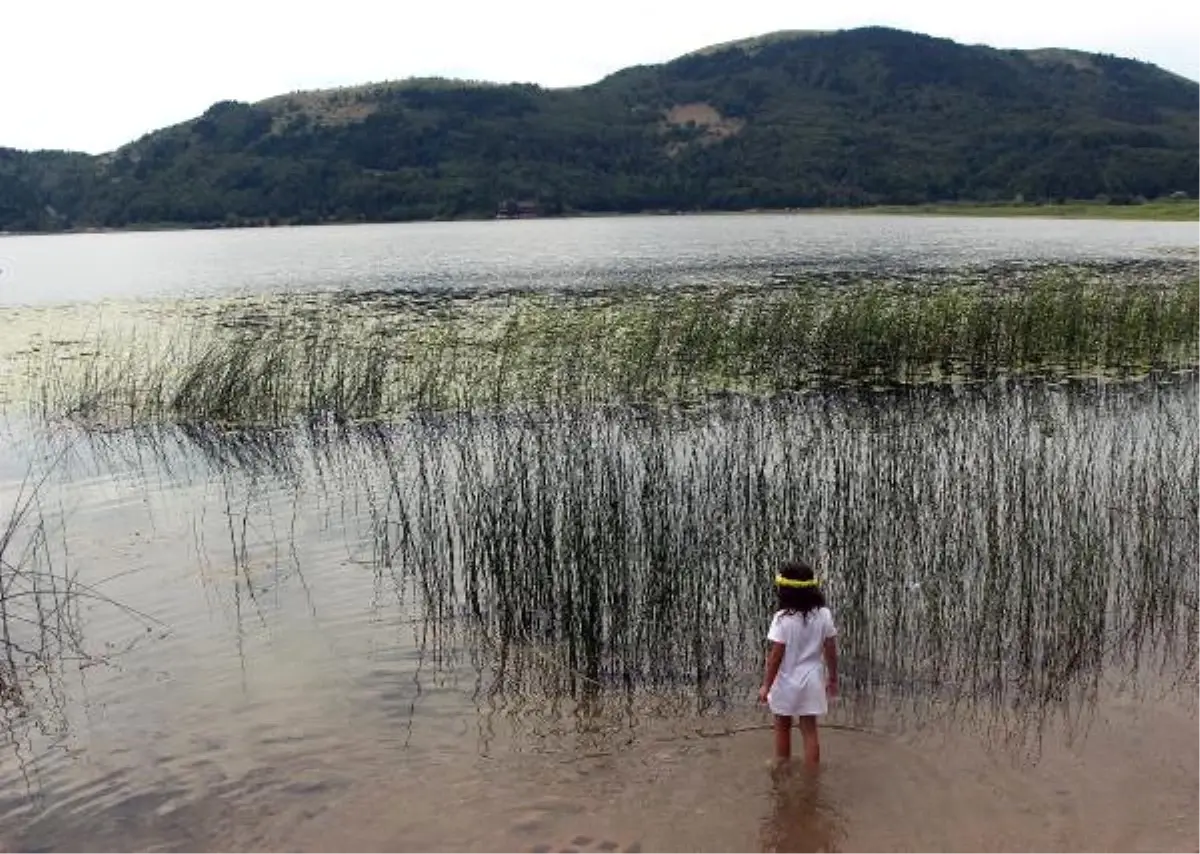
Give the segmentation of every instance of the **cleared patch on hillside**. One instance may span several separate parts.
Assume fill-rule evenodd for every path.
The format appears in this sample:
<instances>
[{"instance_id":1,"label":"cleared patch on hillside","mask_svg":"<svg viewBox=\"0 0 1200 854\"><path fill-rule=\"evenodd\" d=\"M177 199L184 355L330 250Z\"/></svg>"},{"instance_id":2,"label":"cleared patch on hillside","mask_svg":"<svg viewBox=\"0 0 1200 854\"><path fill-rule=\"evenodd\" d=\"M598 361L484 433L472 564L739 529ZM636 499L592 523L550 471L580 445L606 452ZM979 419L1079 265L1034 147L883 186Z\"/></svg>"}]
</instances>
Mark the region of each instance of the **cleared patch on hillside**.
<instances>
[{"instance_id":1,"label":"cleared patch on hillside","mask_svg":"<svg viewBox=\"0 0 1200 854\"><path fill-rule=\"evenodd\" d=\"M702 102L693 102L676 105L665 111L660 130L665 133L678 129L694 129L697 135L692 139L687 141L675 139L667 143L666 149L668 156L674 157L691 144L709 145L735 135L741 131L745 124L744 119L724 117L713 105Z\"/></svg>"},{"instance_id":2,"label":"cleared patch on hillside","mask_svg":"<svg viewBox=\"0 0 1200 854\"><path fill-rule=\"evenodd\" d=\"M1081 71L1097 71L1093 56L1083 52L1058 48L1046 48L1023 51L1022 52L1033 64L1044 65L1066 65Z\"/></svg>"},{"instance_id":3,"label":"cleared patch on hillside","mask_svg":"<svg viewBox=\"0 0 1200 854\"><path fill-rule=\"evenodd\" d=\"M301 119L311 120L315 124L323 126L339 126L352 124L363 121L377 109L377 103L371 95L384 86L372 85L326 90L296 92L275 97L262 101L258 105L271 111L273 115L272 132L279 132Z\"/></svg>"}]
</instances>

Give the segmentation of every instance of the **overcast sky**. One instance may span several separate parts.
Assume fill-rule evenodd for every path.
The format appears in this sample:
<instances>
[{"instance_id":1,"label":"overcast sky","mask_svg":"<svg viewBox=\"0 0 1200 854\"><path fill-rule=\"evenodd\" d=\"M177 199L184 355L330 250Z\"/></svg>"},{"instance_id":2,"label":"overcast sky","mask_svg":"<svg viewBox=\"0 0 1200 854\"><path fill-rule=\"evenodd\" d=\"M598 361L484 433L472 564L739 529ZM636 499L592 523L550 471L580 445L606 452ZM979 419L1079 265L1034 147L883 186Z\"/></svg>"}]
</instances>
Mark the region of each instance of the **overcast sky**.
<instances>
[{"instance_id":1,"label":"overcast sky","mask_svg":"<svg viewBox=\"0 0 1200 854\"><path fill-rule=\"evenodd\" d=\"M980 3L931 0L725 0L610 0L578 4L563 0L394 0L387 2L340 0L313 5L275 0L214 0L185 4L140 0L0 0L0 146L108 151L151 130L194 117L220 99L252 101L289 91L431 75L562 86L589 83L630 64L661 62L706 45L782 29L836 29L879 24L1003 48L1064 47L1117 54L1151 62L1194 80L1200 79L1200 19L1194 2L1151 0L1118 3L1042 0L1005 0Z\"/></svg>"}]
</instances>

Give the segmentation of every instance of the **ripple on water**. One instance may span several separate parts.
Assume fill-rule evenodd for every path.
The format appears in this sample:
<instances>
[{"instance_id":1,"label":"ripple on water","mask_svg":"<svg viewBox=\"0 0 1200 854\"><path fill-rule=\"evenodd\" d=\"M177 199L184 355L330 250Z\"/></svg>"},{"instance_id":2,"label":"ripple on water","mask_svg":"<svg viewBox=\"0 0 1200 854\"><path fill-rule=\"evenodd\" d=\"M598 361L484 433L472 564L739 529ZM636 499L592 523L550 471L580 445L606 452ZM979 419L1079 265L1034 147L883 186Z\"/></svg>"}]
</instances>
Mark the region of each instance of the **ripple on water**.
<instances>
[{"instance_id":1,"label":"ripple on water","mask_svg":"<svg viewBox=\"0 0 1200 854\"><path fill-rule=\"evenodd\" d=\"M133 814L173 815L218 791L241 804L322 798L345 784L345 772L332 769L328 757L365 768L380 760L380 745L347 733L380 731L379 719L400 715L402 689L397 689L395 709L389 708L387 680L400 674L373 661L405 667L418 656L403 645L412 642L411 612L397 602L377 576L351 559L358 537L323 506L312 507L310 516L293 521L282 484L266 485L252 501L231 512L222 484L200 477L182 485L152 477L127 480L85 475L69 482L70 567L121 607L89 599L79 611L86 637L103 638L108 665L68 670L56 689L71 718L65 733L25 732L34 757L0 762L0 789L27 791L21 777L28 773L35 801L17 798L7 807L3 827L18 816L30 823L30 839L63 839L87 825L120 849L123 838L137 838ZM279 549L271 524L298 531L305 564L323 569L305 580L289 549ZM436 687L407 703L410 716L437 702ZM66 749L49 748L59 738Z\"/></svg>"}]
</instances>

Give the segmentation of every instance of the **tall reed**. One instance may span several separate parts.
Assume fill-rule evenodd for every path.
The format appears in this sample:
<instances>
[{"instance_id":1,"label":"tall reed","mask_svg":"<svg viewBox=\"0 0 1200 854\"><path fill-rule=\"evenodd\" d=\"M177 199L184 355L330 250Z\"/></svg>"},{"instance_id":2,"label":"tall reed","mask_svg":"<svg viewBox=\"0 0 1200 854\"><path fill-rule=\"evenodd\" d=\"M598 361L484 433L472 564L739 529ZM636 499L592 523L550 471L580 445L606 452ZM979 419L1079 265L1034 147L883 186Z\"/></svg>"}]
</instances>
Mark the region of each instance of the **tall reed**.
<instances>
[{"instance_id":1,"label":"tall reed","mask_svg":"<svg viewBox=\"0 0 1200 854\"><path fill-rule=\"evenodd\" d=\"M223 433L212 428L162 431L185 448L200 448L216 473L243 459L251 482L277 468L299 491L319 489L350 501L375 568L409 592L437 642L478 660L489 704L503 708L540 702L649 703L652 709L726 710L751 702L773 599L772 568L783 558L802 555L815 561L842 630L845 714L865 719L881 708L1031 721L1089 700L1107 673L1149 670L1195 677L1197 621L1198 480L1197 380L1193 375L1165 384L1046 383L1024 380L978 386L922 386L882 392L839 390L769 399L727 398L702 407L564 407L494 413L419 413L390 425L305 425L301 430Z\"/></svg>"},{"instance_id":2,"label":"tall reed","mask_svg":"<svg viewBox=\"0 0 1200 854\"><path fill-rule=\"evenodd\" d=\"M155 422L278 425L300 417L372 422L423 410L456 411L598 404L694 403L732 392L767 396L844 385L890 386L930 382L990 380L1006 376L1066 377L1088 375L1124 378L1196 368L1200 309L1193 264L1161 274L1105 273L1067 267L1001 276L832 281L812 277L775 287L719 287L700 290L397 300L386 295L293 310L286 301L265 310L251 303L221 315L219 324L183 325L174 335L153 341L100 340L89 358L35 365L37 416L121 427Z\"/></svg>"}]
</instances>

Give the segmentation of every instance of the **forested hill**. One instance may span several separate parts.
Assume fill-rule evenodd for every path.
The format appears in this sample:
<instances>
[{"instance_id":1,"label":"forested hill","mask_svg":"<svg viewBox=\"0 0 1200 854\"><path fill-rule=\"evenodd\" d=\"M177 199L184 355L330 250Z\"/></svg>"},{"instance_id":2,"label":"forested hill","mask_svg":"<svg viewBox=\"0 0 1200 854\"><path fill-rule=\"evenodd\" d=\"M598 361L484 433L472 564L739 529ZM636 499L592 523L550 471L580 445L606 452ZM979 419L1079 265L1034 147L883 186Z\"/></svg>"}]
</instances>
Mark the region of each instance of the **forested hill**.
<instances>
[{"instance_id":1,"label":"forested hill","mask_svg":"<svg viewBox=\"0 0 1200 854\"><path fill-rule=\"evenodd\" d=\"M0 230L36 230L96 226L423 219L496 215L498 208L540 213L807 207L959 200L1155 197L1198 189L1198 84L1136 60L1062 50L1002 51L878 27L825 33L789 32L708 48L664 64L629 68L583 88L559 89L440 80L418 80L281 96L255 104L222 101L194 120L155 132L106 155L0 150Z\"/></svg>"}]
</instances>

